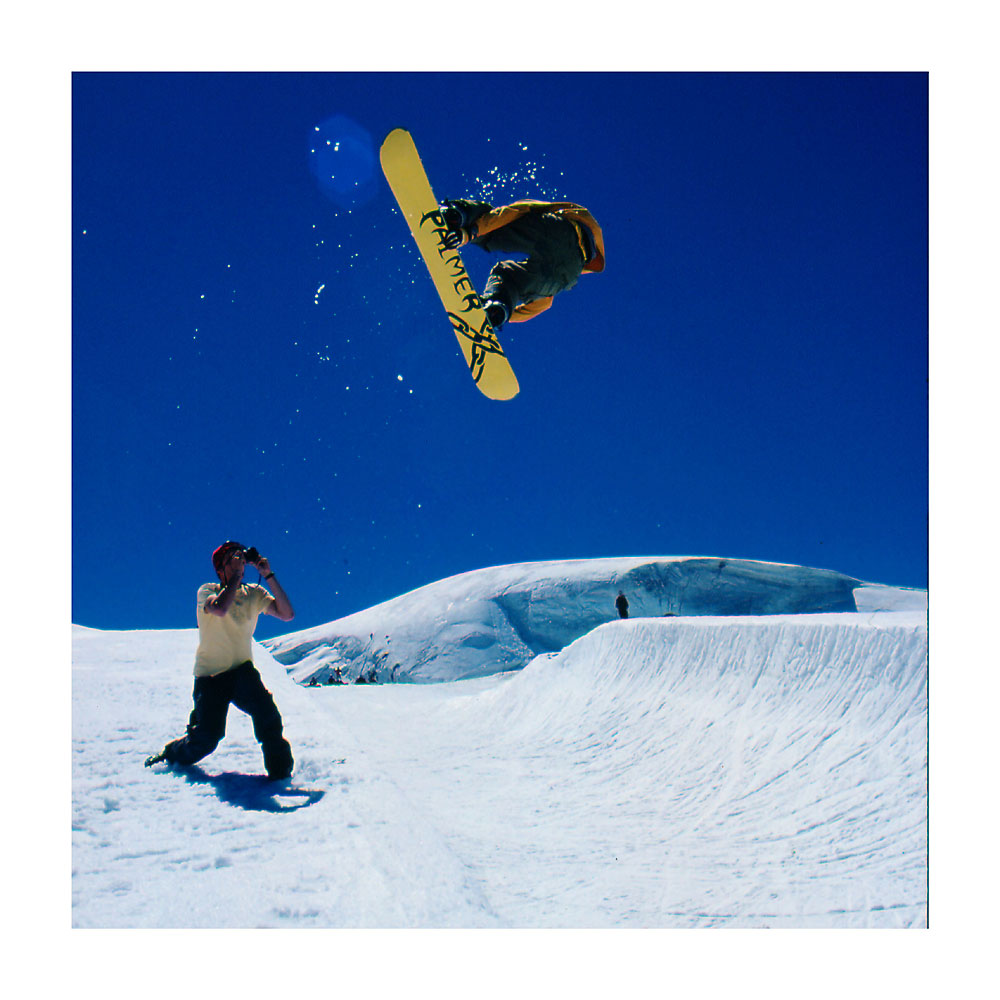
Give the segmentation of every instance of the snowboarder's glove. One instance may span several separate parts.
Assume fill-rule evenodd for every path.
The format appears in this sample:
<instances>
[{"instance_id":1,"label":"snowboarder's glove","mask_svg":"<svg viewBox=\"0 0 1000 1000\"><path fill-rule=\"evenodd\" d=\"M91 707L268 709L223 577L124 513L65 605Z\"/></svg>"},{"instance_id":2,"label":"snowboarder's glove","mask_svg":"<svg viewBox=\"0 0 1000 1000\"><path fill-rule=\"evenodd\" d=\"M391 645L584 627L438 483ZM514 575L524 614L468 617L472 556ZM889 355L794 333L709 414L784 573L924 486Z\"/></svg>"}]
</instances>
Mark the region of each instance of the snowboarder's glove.
<instances>
[{"instance_id":1,"label":"snowboarder's glove","mask_svg":"<svg viewBox=\"0 0 1000 1000\"><path fill-rule=\"evenodd\" d=\"M440 207L440 213L446 225L449 229L457 229L461 227L464 220L462 211L456 206L449 202L445 201Z\"/></svg>"},{"instance_id":2,"label":"snowboarder's glove","mask_svg":"<svg viewBox=\"0 0 1000 1000\"><path fill-rule=\"evenodd\" d=\"M447 201L440 206L440 213L447 231L442 237L442 241L445 247L452 249L458 248L467 241L467 235L463 228L465 217L461 209Z\"/></svg>"}]
</instances>

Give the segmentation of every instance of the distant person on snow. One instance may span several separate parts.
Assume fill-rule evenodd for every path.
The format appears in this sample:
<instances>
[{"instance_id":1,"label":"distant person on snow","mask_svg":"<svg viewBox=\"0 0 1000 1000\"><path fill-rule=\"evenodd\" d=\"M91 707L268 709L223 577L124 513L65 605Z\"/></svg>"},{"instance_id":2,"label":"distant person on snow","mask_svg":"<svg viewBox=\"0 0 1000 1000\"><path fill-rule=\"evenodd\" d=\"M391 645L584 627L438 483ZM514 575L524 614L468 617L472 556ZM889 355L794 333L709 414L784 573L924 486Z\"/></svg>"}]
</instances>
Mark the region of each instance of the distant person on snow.
<instances>
[{"instance_id":1,"label":"distant person on snow","mask_svg":"<svg viewBox=\"0 0 1000 1000\"><path fill-rule=\"evenodd\" d=\"M293 607L270 567L269 560L254 549L246 550L238 542L228 541L213 552L212 560L219 582L202 584L197 595L198 646L194 666L194 705L184 737L168 743L159 754L146 759L146 767L162 761L188 766L210 754L223 738L230 703L251 716L255 735L262 748L267 776L275 781L290 777L293 767L292 749L283 736L282 718L252 661L251 640L260 613L268 614L287 622L294 617ZM273 595L260 585L243 583L243 575L248 562L259 570L263 580L270 581Z\"/></svg>"},{"instance_id":2,"label":"distant person on snow","mask_svg":"<svg viewBox=\"0 0 1000 1000\"><path fill-rule=\"evenodd\" d=\"M628 611L629 605L628 601L623 592L624 591L619 591L615 604L620 618L625 619L629 617Z\"/></svg>"},{"instance_id":3,"label":"distant person on snow","mask_svg":"<svg viewBox=\"0 0 1000 1000\"><path fill-rule=\"evenodd\" d=\"M496 209L488 203L463 199L450 199L438 208L448 230L444 243L452 249L472 243L487 251L527 255L524 261L504 260L493 266L482 297L487 318L496 332L508 321L519 322L530 319L549 308L555 295L573 287L583 272L601 272L605 267L603 236L600 226L586 209L574 203L521 200Z\"/></svg>"}]
</instances>

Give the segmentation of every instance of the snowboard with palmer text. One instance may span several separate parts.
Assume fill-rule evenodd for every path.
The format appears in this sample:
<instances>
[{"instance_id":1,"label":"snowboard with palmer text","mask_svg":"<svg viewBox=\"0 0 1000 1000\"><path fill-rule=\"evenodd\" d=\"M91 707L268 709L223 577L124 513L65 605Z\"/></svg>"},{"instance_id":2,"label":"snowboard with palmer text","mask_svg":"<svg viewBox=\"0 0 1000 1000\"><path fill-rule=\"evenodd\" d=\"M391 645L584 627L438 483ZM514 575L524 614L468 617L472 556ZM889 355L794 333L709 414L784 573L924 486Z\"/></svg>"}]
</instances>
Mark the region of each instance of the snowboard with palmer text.
<instances>
[{"instance_id":1,"label":"snowboard with palmer text","mask_svg":"<svg viewBox=\"0 0 1000 1000\"><path fill-rule=\"evenodd\" d=\"M518 382L482 307L482 303L464 265L459 250L445 247L444 238L448 232L411 135L405 129L394 129L385 139L380 150L380 160L384 174L414 238L446 311L475 384L484 395L495 400L509 400L518 393Z\"/></svg>"}]
</instances>

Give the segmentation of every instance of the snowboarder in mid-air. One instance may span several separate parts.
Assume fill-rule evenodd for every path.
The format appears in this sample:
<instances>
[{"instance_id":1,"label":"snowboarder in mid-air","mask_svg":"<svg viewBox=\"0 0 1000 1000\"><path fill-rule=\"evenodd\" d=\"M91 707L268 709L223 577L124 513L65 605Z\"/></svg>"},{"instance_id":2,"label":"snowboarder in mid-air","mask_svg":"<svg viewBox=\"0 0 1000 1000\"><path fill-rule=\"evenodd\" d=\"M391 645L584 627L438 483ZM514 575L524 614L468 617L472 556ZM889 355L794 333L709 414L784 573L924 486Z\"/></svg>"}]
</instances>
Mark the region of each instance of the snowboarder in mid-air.
<instances>
[{"instance_id":1,"label":"snowboarder in mid-air","mask_svg":"<svg viewBox=\"0 0 1000 1000\"><path fill-rule=\"evenodd\" d=\"M248 550L237 542L227 541L213 552L212 560L219 582L202 584L197 595L198 646L194 666L194 702L185 737L169 742L161 752L146 759L147 768L162 761L183 766L194 764L212 752L223 738L229 706L233 704L252 717L254 733L262 748L267 776L275 781L290 778L294 764L291 749L283 734L282 718L251 659L251 641L259 614L266 613L287 622L294 617L293 607L270 567L269 560L252 548ZM246 564L254 565L272 588L273 596L261 585L242 582Z\"/></svg>"},{"instance_id":2,"label":"snowboarder in mid-air","mask_svg":"<svg viewBox=\"0 0 1000 1000\"><path fill-rule=\"evenodd\" d=\"M471 243L487 251L527 255L523 261L504 260L493 266L482 297L484 310L494 331L498 330L508 321L521 323L549 308L555 295L573 287L582 273L603 271L605 265L603 235L599 225L587 209L574 203L522 200L497 208L485 202L457 198L447 200L438 207L448 231L443 241L448 248L454 249Z\"/></svg>"}]
</instances>

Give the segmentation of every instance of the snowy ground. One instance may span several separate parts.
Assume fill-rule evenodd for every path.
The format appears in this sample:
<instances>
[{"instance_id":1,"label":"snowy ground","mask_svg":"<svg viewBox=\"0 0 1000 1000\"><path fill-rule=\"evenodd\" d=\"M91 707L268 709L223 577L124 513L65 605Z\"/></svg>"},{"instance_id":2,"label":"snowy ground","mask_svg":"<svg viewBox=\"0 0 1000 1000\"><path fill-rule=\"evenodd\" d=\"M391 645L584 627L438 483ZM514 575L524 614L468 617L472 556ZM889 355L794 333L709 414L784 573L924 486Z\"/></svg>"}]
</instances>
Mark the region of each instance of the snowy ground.
<instances>
[{"instance_id":1,"label":"snowy ground","mask_svg":"<svg viewBox=\"0 0 1000 1000\"><path fill-rule=\"evenodd\" d=\"M867 587L855 613L729 617L636 618L603 624L558 653L539 655L522 670L448 683L304 688L259 645L254 656L282 711L298 764L289 786L268 785L248 720L232 709L227 738L215 753L189 772L142 768L145 755L182 731L189 709L195 631L107 632L73 628L73 927L609 928L780 927L919 927L927 924L926 594Z\"/></svg>"}]
</instances>

